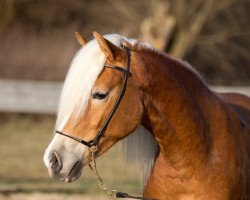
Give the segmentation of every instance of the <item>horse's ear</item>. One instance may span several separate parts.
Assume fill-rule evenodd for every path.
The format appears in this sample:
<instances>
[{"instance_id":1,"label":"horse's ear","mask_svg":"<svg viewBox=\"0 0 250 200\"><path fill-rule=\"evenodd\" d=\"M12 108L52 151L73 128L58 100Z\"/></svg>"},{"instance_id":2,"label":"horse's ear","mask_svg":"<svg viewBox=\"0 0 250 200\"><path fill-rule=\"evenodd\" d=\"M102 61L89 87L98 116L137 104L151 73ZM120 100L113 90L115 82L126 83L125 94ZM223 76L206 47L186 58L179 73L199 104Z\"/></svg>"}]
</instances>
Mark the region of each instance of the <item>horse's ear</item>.
<instances>
[{"instance_id":1,"label":"horse's ear","mask_svg":"<svg viewBox=\"0 0 250 200\"><path fill-rule=\"evenodd\" d=\"M120 51L121 53L121 49L109 41L105 39L102 35L94 31L93 34L99 45L104 54L106 55L108 60L113 61L115 60L116 56Z\"/></svg>"},{"instance_id":2,"label":"horse's ear","mask_svg":"<svg viewBox=\"0 0 250 200\"><path fill-rule=\"evenodd\" d=\"M127 41L123 41L125 42L122 42L122 44L130 49L134 48L133 47L133 45Z\"/></svg>"},{"instance_id":3,"label":"horse's ear","mask_svg":"<svg viewBox=\"0 0 250 200\"><path fill-rule=\"evenodd\" d=\"M80 45L83 46L87 43L87 41L80 33L76 31L75 33L75 37Z\"/></svg>"}]
</instances>

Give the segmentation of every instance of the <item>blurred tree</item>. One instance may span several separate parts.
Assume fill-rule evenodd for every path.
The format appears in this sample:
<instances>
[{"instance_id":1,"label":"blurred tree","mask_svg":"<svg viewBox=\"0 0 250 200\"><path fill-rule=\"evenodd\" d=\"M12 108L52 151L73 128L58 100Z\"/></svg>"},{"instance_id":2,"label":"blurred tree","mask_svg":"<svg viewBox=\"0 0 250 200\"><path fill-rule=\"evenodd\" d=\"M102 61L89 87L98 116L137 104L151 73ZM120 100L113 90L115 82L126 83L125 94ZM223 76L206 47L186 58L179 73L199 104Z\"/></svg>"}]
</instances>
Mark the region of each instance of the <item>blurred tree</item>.
<instances>
[{"instance_id":1,"label":"blurred tree","mask_svg":"<svg viewBox=\"0 0 250 200\"><path fill-rule=\"evenodd\" d=\"M2 0L4 1L0 1L0 32L6 27L8 26L10 22L12 22L15 13L13 9L14 5L14 4L13 0Z\"/></svg>"},{"instance_id":2,"label":"blurred tree","mask_svg":"<svg viewBox=\"0 0 250 200\"><path fill-rule=\"evenodd\" d=\"M152 2L151 3L152 11L151 9L152 14L147 17L142 23L140 27L141 35L140 37L142 41L148 42L152 44L157 48L163 50L166 48L167 44L169 44L174 28L176 25L176 19L169 13L169 9L170 7L169 2L156 0Z\"/></svg>"},{"instance_id":3,"label":"blurred tree","mask_svg":"<svg viewBox=\"0 0 250 200\"><path fill-rule=\"evenodd\" d=\"M152 43L157 48L163 50L172 55L186 60L196 67L205 77L209 83L224 84L250 84L250 59L249 55L250 47L250 31L249 20L250 0L145 0L136 1L132 0L97 0L93 1L85 0L75 0L71 1L65 0L0 0L0 77L63 80L71 56L70 52L74 49L73 34L77 29L87 37L91 37L92 30L96 30L104 34L116 32L129 37L138 38L143 41ZM55 70L47 74L45 69ZM20 69L26 73L19 74ZM23 46L30 47L23 50ZM11 58L15 57L15 62Z\"/></svg>"},{"instance_id":4,"label":"blurred tree","mask_svg":"<svg viewBox=\"0 0 250 200\"><path fill-rule=\"evenodd\" d=\"M142 23L141 30L142 39L151 42L158 48L167 52L176 57L186 59L202 72L208 81L217 84L239 84L250 83L250 69L249 65L250 61L249 53L250 49L250 29L249 22L250 0L222 0L218 1L210 0L170 0L166 1L160 0L154 0L151 6L153 11L151 15Z\"/></svg>"}]
</instances>

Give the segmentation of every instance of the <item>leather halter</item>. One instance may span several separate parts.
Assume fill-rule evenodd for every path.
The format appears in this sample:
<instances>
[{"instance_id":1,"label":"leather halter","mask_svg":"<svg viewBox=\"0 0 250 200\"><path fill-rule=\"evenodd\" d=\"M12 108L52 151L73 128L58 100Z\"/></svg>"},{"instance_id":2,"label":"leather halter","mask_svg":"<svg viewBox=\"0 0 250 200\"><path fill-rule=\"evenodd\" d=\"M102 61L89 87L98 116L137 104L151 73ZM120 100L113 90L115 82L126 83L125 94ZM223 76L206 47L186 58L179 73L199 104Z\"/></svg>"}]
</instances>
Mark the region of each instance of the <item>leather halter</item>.
<instances>
[{"instance_id":1,"label":"leather halter","mask_svg":"<svg viewBox=\"0 0 250 200\"><path fill-rule=\"evenodd\" d=\"M121 67L118 66L104 65L104 67L111 68L115 70L117 70L124 73L124 80L119 94L114 104L110 113L107 118L102 127L98 132L98 133L94 139L89 141L86 141L70 135L64 133L60 131L57 130L54 132L70 138L84 145L89 147L89 148L93 146L97 146L101 138L104 134L107 127L113 115L118 107L121 100L124 94L129 76L131 75L130 70L130 63L131 59L130 56L131 56L129 48L123 45L122 46L125 50L127 54L127 69L125 69Z\"/></svg>"}]
</instances>

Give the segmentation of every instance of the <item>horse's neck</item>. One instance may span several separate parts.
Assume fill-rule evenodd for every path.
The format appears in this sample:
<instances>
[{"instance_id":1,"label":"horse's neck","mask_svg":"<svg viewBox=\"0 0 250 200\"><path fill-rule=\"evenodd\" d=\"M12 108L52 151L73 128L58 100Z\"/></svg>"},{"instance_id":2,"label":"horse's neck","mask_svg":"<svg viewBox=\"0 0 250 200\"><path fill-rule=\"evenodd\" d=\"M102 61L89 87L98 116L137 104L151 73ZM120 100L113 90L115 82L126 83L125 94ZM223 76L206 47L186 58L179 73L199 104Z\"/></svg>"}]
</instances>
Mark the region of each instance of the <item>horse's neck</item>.
<instances>
[{"instance_id":1,"label":"horse's neck","mask_svg":"<svg viewBox=\"0 0 250 200\"><path fill-rule=\"evenodd\" d=\"M164 199L168 196L172 199L176 198L175 194L182 187L183 191L192 192L202 185L201 190L205 191L207 187L221 188L226 187L233 182L236 189L229 196L233 194L238 198L243 194L242 190L246 190L247 181L249 177L246 172L250 162L246 161L249 157L246 152L249 145L243 141L249 141L249 135L245 134L237 134L242 133L242 126L236 114L230 107L214 94L210 91L197 74L188 68L182 63L166 56L157 54L153 55L149 52L143 52L134 57L132 66L137 66L133 73L139 85L141 98L144 104L144 117L142 123L154 136L159 146L160 151L155 161L155 164L147 185L144 191L145 195ZM244 184L245 186L237 187L235 186ZM217 180L220 180L218 184L214 185ZM185 184L187 180L189 184Z\"/></svg>"},{"instance_id":2,"label":"horse's neck","mask_svg":"<svg viewBox=\"0 0 250 200\"><path fill-rule=\"evenodd\" d=\"M139 69L140 76L141 90L143 100L145 108L145 116L142 124L153 133L159 145L161 153L167 157L171 163L187 165L184 161L193 163L197 160L203 159L203 158L207 151L206 128L206 114L202 107L206 103L206 99L211 94L201 79L191 70L184 66L184 64L163 55L157 55L157 53L153 59L152 55L146 55L149 53L141 54L139 66L145 66Z\"/></svg>"}]
</instances>

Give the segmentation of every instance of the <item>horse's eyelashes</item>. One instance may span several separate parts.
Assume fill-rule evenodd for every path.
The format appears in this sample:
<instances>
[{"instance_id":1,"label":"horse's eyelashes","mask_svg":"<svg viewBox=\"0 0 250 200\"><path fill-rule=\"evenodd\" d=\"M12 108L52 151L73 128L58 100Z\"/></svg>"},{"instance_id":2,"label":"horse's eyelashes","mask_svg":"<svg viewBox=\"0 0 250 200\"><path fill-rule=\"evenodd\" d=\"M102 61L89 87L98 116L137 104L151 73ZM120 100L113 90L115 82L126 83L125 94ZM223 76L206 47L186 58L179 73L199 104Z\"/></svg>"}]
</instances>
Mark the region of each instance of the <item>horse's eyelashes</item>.
<instances>
[{"instance_id":1,"label":"horse's eyelashes","mask_svg":"<svg viewBox=\"0 0 250 200\"><path fill-rule=\"evenodd\" d=\"M93 95L93 99L102 100L106 99L108 96L108 92L104 93L106 92L95 92Z\"/></svg>"}]
</instances>

